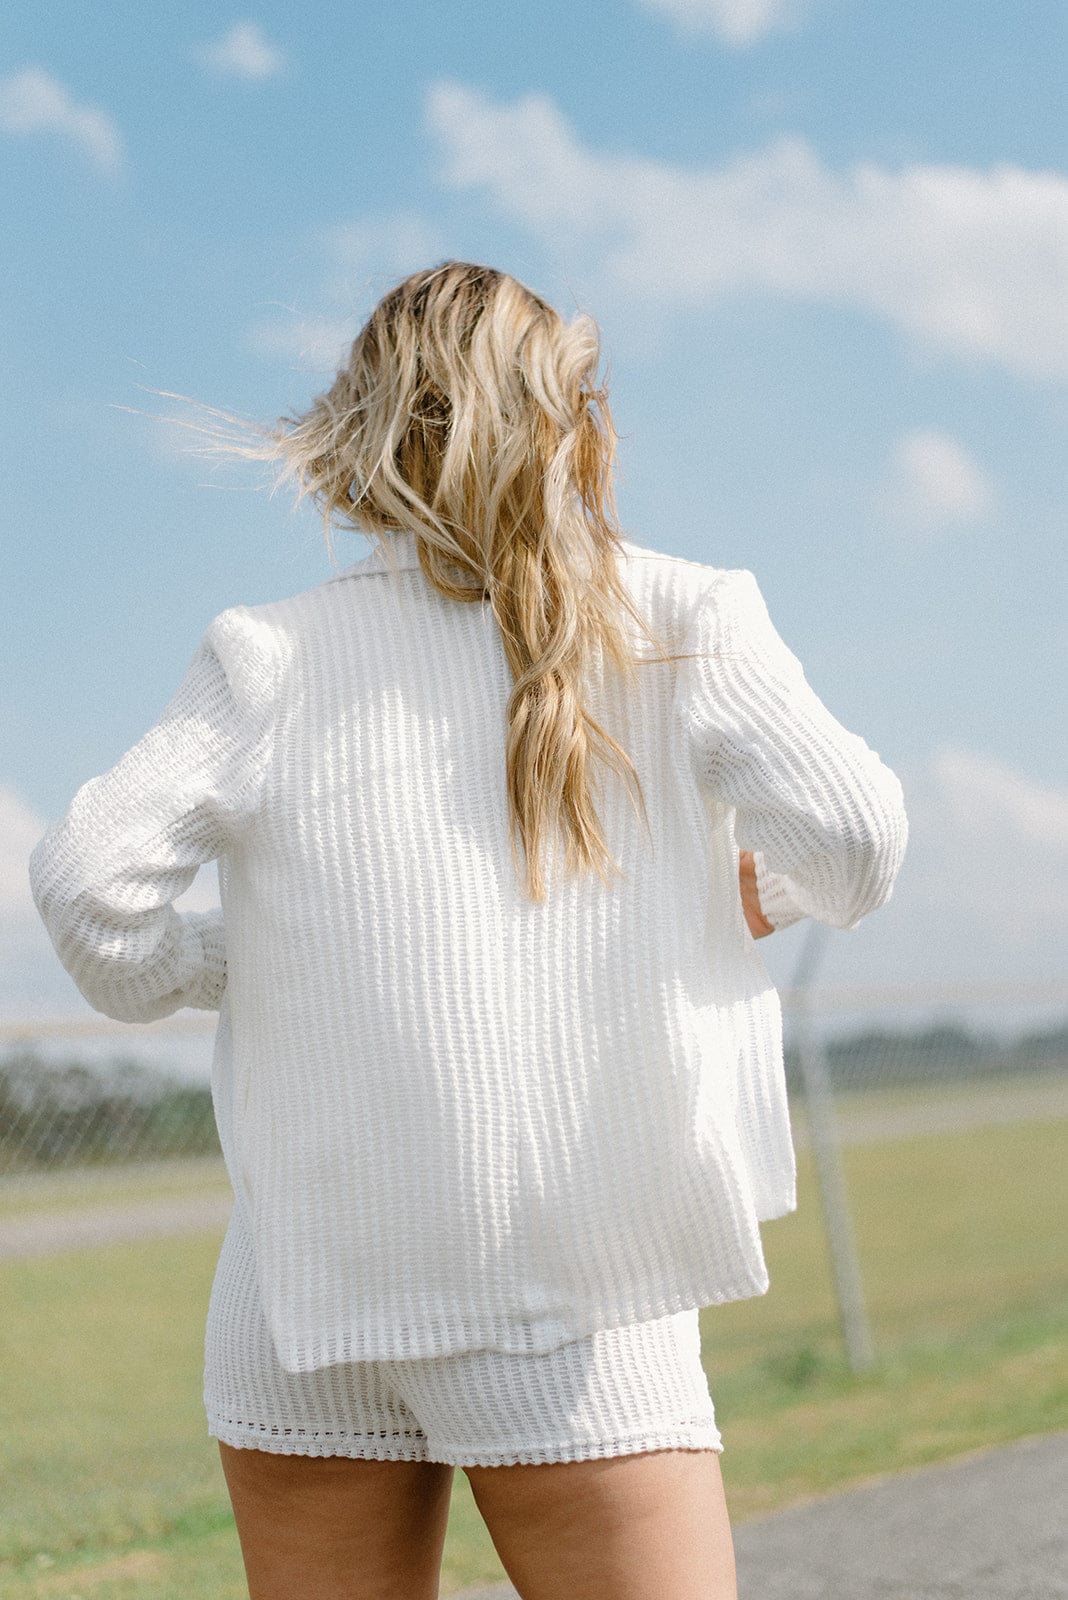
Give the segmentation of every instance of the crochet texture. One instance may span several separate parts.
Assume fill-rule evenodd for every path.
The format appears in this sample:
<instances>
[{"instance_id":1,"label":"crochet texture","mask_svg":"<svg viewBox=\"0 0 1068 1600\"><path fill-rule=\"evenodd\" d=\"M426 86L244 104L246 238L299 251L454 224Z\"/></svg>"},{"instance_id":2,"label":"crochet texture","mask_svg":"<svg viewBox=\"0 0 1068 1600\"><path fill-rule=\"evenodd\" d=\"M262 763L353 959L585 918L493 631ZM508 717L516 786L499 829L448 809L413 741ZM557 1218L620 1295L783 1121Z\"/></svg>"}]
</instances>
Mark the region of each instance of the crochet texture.
<instances>
[{"instance_id":1,"label":"crochet texture","mask_svg":"<svg viewBox=\"0 0 1068 1600\"><path fill-rule=\"evenodd\" d=\"M795 1165L785 1088L780 1004L740 905L738 849L754 851L762 909L777 928L808 916L846 930L889 900L908 837L902 790L896 775L822 704L772 623L752 571L717 568L623 542L625 583L668 649L708 652L701 660L640 665L632 691L594 660L585 704L633 759L644 790L649 836L621 780L600 767L598 811L623 879L564 878L562 847L547 854L548 902L527 900L511 860L503 758L511 677L491 607L445 600L423 578L412 533L391 536L400 569L391 573L378 552L292 598L226 609L211 621L160 720L107 772L84 783L30 855L31 892L60 960L90 1005L109 1016L140 1023L189 1007L220 1010L211 1074L215 1118L236 1201L249 1219L264 1313L283 1368L295 1373L349 1360L415 1358L480 1347L539 1353L595 1330L764 1293L769 1285L758 1223L796 1209ZM180 914L172 904L207 861L218 861L220 909Z\"/></svg>"}]
</instances>

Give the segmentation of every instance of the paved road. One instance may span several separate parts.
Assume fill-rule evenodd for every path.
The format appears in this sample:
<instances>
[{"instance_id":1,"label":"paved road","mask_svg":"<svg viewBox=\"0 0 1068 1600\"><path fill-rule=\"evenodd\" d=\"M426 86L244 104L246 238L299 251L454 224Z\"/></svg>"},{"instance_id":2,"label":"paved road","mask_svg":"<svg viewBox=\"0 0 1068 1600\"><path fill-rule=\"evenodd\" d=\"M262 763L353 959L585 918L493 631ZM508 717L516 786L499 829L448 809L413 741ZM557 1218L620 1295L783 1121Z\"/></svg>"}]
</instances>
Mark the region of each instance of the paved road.
<instances>
[{"instance_id":1,"label":"paved road","mask_svg":"<svg viewBox=\"0 0 1068 1600\"><path fill-rule=\"evenodd\" d=\"M71 1211L40 1211L0 1218L0 1258L44 1256L69 1249L103 1246L147 1238L225 1230L232 1206L232 1195L228 1194L195 1194L134 1201L126 1205L87 1206Z\"/></svg>"},{"instance_id":2,"label":"paved road","mask_svg":"<svg viewBox=\"0 0 1068 1600\"><path fill-rule=\"evenodd\" d=\"M897 1474L737 1525L733 1530L740 1600L1068 1600L1068 1431L977 1452L951 1462ZM453 1600L515 1600L515 1590L509 1585L454 1595Z\"/></svg>"}]
</instances>

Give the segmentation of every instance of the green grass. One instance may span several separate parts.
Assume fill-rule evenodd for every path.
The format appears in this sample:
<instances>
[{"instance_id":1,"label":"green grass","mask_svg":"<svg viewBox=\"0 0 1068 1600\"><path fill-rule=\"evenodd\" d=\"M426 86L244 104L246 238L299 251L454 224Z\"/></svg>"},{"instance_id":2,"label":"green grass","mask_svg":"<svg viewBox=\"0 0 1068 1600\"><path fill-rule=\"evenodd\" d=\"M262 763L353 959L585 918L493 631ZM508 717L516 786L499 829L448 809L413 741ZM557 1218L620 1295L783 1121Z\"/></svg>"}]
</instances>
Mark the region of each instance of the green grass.
<instances>
[{"instance_id":1,"label":"green grass","mask_svg":"<svg viewBox=\"0 0 1068 1600\"><path fill-rule=\"evenodd\" d=\"M733 1522L864 1479L1067 1426L1064 1124L1053 1121L998 1126L845 1149L843 1159L877 1360L871 1370L853 1375L844 1358L811 1156L799 1156L799 1210L762 1227L771 1283L769 1294L702 1311L703 1355L726 1447L722 1463ZM201 1399L204 1318L221 1234L154 1240L1 1265L0 1398L4 1427L0 1536L0 1600L248 1600L216 1444L207 1435ZM461 1471L456 1471L442 1593L504 1577Z\"/></svg>"}]
</instances>

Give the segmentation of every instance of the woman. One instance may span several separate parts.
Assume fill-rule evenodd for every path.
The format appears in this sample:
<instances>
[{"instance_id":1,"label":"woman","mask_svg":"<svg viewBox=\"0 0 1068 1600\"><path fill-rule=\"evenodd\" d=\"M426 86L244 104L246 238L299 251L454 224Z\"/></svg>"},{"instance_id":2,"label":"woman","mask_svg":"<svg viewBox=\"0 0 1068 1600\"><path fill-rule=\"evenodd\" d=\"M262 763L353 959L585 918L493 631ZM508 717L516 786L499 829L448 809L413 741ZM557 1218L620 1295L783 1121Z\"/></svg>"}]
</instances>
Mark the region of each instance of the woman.
<instances>
[{"instance_id":1,"label":"woman","mask_svg":"<svg viewBox=\"0 0 1068 1600\"><path fill-rule=\"evenodd\" d=\"M610 488L614 437L592 321L570 322L507 273L451 260L403 280L376 307L332 385L304 414L240 439L215 427L216 447L280 461L325 519L369 534L373 553L306 592L215 616L161 719L110 771L83 786L31 855L32 892L62 961L94 1008L140 1022L189 1006L220 1010L211 1088L235 1200L207 1309L204 1394L209 1433L218 1440L253 1599L435 1596L454 1467L464 1469L503 1563L524 1600L734 1597L734 1558L719 1463L723 1443L700 1357L698 1308L767 1291L759 1224L797 1206L777 999L754 941L806 915L848 929L889 899L908 835L898 778L823 706L771 622L754 574L669 556L621 537ZM180 915L172 903L210 859L219 863L221 910Z\"/></svg>"}]
</instances>

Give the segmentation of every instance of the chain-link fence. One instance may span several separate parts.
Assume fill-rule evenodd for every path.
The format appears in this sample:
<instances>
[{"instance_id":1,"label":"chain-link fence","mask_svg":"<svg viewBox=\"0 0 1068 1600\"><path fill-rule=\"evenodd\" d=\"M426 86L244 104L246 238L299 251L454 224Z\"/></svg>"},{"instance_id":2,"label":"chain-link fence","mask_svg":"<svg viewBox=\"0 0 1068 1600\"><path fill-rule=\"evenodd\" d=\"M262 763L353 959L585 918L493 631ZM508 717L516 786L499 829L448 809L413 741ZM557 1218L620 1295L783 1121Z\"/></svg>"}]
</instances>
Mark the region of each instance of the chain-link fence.
<instances>
[{"instance_id":1,"label":"chain-link fence","mask_svg":"<svg viewBox=\"0 0 1068 1600\"><path fill-rule=\"evenodd\" d=\"M213 1017L186 1015L145 1026L114 1023L104 1017L37 1019L0 1025L0 1181L27 1174L216 1155L221 1160L209 1082Z\"/></svg>"},{"instance_id":2,"label":"chain-link fence","mask_svg":"<svg viewBox=\"0 0 1068 1600\"><path fill-rule=\"evenodd\" d=\"M1068 985L1006 984L944 986L781 990L786 1076L797 1146L803 1149L811 1136L813 1084L805 1075L806 1042L816 1038L844 1143L947 1130L973 1122L1064 1114L1068 1072ZM115 1023L104 1017L30 1019L0 1024L0 1180L28 1173L219 1155L209 1082L214 1016L188 1012L146 1026ZM965 1004L975 1013L982 1006L995 1022L1000 1007L1027 1002L1062 1003L1066 1020L1011 1035L956 1021L918 1021L916 1011ZM850 1030L841 1025L851 1012L865 1013L865 1023Z\"/></svg>"}]
</instances>

